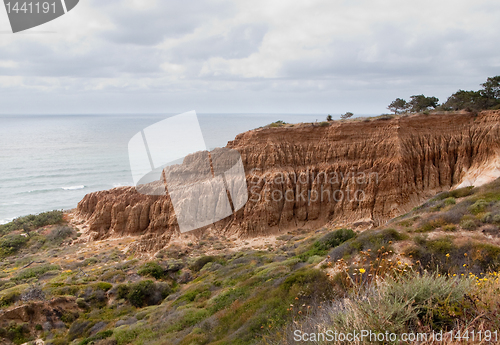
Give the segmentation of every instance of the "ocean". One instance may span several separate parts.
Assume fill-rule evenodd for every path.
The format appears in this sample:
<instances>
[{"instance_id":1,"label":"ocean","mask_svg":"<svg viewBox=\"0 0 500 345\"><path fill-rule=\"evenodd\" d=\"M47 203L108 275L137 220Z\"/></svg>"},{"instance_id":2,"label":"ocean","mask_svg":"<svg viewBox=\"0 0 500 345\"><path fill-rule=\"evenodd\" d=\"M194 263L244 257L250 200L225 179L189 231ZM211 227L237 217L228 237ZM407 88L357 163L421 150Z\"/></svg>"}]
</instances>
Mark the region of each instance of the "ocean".
<instances>
[{"instance_id":1,"label":"ocean","mask_svg":"<svg viewBox=\"0 0 500 345\"><path fill-rule=\"evenodd\" d=\"M0 225L17 217L52 210L65 210L75 208L77 204L87 193L122 186L133 185L128 156L128 141L138 132L148 126L176 114L132 115L0 115ZM324 121L326 114L197 114L207 147L223 147L239 133L280 120L290 123Z\"/></svg>"}]
</instances>

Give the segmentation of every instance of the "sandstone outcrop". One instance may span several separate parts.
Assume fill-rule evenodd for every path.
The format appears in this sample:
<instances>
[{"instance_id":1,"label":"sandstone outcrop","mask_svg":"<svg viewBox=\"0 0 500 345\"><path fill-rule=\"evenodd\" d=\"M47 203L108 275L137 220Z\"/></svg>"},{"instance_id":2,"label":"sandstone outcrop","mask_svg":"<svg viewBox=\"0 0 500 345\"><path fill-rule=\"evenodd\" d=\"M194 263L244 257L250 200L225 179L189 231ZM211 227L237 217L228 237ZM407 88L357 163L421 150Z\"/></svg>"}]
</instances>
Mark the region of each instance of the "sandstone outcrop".
<instances>
[{"instance_id":1,"label":"sandstone outcrop","mask_svg":"<svg viewBox=\"0 0 500 345\"><path fill-rule=\"evenodd\" d=\"M488 111L475 115L466 113L422 115L341 122L333 122L326 126L315 124L287 127L255 129L239 135L226 146L240 152L245 170L249 199L245 206L231 216L207 227L217 232L236 234L242 237L281 232L290 229L322 226L334 222L368 226L377 226L409 210L437 192L469 184L486 183L500 175L500 111ZM141 248L145 250L160 249L168 243L172 235L179 232L172 204L168 196L151 196L139 194L133 187L123 187L89 194L78 204L76 214L85 220L92 239L102 239L112 236L141 235Z\"/></svg>"}]
</instances>

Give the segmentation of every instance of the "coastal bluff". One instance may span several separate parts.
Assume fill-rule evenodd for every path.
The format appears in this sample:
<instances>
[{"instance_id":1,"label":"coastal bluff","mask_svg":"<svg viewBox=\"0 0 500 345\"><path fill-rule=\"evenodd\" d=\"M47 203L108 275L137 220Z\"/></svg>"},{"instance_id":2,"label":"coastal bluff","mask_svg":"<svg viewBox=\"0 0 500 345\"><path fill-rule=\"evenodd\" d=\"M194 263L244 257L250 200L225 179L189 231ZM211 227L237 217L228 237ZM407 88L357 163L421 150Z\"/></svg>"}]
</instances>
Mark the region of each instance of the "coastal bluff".
<instances>
[{"instance_id":1,"label":"coastal bluff","mask_svg":"<svg viewBox=\"0 0 500 345\"><path fill-rule=\"evenodd\" d=\"M347 224L351 227L367 228L382 225L390 219L407 212L438 192L471 185L477 186L491 181L500 176L500 111L485 111L478 114L460 113L383 117L375 118L258 128L239 135L226 146L241 153L248 190L248 201L243 208L224 219L195 232L199 233L204 231L243 238L282 233L294 229ZM139 237L138 248L147 251L158 250L168 244L172 236L180 234L170 197L139 194L134 187L120 187L109 190L91 193L82 199L73 214L84 224L86 236L92 240L131 235Z\"/></svg>"}]
</instances>

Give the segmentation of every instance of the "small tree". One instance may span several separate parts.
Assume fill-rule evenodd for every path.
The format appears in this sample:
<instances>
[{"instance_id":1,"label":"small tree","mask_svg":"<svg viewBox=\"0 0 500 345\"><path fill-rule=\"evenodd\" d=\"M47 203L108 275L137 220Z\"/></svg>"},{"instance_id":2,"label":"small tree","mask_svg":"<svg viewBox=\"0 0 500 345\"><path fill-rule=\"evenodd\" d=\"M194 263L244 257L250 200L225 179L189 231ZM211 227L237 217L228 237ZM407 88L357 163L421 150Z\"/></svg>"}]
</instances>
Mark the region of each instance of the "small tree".
<instances>
[{"instance_id":1,"label":"small tree","mask_svg":"<svg viewBox=\"0 0 500 345\"><path fill-rule=\"evenodd\" d=\"M455 111L465 109L469 109L475 111L483 109L487 106L487 99L481 95L480 91L472 91L458 90L457 92L450 96L447 100L442 106L443 109L448 110L453 110Z\"/></svg>"},{"instance_id":2,"label":"small tree","mask_svg":"<svg viewBox=\"0 0 500 345\"><path fill-rule=\"evenodd\" d=\"M331 121L333 121L333 119L332 115L328 114L326 118L326 120L330 122Z\"/></svg>"},{"instance_id":3,"label":"small tree","mask_svg":"<svg viewBox=\"0 0 500 345\"><path fill-rule=\"evenodd\" d=\"M23 223L23 227L22 225L24 233L26 234L29 239L30 237L30 232L31 230L28 225L24 224Z\"/></svg>"},{"instance_id":4,"label":"small tree","mask_svg":"<svg viewBox=\"0 0 500 345\"><path fill-rule=\"evenodd\" d=\"M411 96L411 100L409 103L412 112L419 112L427 110L432 107L432 108L436 108L438 105L439 99L435 97L427 97L422 94L420 95L415 95Z\"/></svg>"},{"instance_id":5,"label":"small tree","mask_svg":"<svg viewBox=\"0 0 500 345\"><path fill-rule=\"evenodd\" d=\"M403 99L399 98L396 98L388 107L388 109L392 111L396 114L398 114L405 111L409 108L409 104Z\"/></svg>"},{"instance_id":6,"label":"small tree","mask_svg":"<svg viewBox=\"0 0 500 345\"><path fill-rule=\"evenodd\" d=\"M484 109L485 109L497 106L500 104L500 76L493 77L489 77L485 83L481 84L483 87L483 89L479 91L481 95L484 99Z\"/></svg>"},{"instance_id":7,"label":"small tree","mask_svg":"<svg viewBox=\"0 0 500 345\"><path fill-rule=\"evenodd\" d=\"M497 76L493 77L489 77L485 83L484 83L480 85L484 88L480 91L483 96L491 99L500 100L500 76Z\"/></svg>"},{"instance_id":8,"label":"small tree","mask_svg":"<svg viewBox=\"0 0 500 345\"><path fill-rule=\"evenodd\" d=\"M341 115L342 120L343 119L346 119L351 118L354 114L351 112L346 112L346 113Z\"/></svg>"}]
</instances>

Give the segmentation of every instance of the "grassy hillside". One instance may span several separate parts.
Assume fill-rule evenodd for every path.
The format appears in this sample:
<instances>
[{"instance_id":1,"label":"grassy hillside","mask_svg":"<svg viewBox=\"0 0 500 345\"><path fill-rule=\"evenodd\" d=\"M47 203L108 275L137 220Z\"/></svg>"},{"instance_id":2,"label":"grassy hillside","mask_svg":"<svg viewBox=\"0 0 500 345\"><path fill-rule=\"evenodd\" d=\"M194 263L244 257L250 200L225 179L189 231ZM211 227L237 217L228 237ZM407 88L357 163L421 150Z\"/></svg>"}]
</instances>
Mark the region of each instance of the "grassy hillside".
<instances>
[{"instance_id":1,"label":"grassy hillside","mask_svg":"<svg viewBox=\"0 0 500 345\"><path fill-rule=\"evenodd\" d=\"M0 306L0 336L5 344L18 344L39 338L53 344L294 344L294 330L308 332L331 329L349 331L368 329L378 332L461 330L499 330L498 316L500 305L498 274L500 266L500 179L482 188L468 188L442 193L405 215L393 220L382 228L357 233L348 229L319 229L313 232L299 230L282 235L269 245L232 251L229 239L203 237L183 248L173 246L149 257L126 251L134 238L124 238L88 243L78 243L79 233L70 227L57 212L22 218L0 227ZM16 319L11 309L24 307L31 311L31 319ZM58 309L50 320L38 310Z\"/></svg>"}]
</instances>

